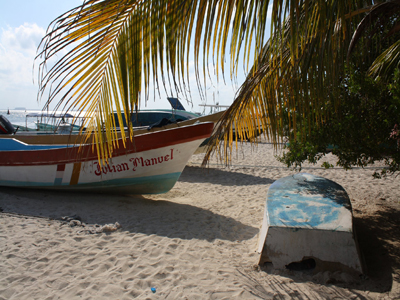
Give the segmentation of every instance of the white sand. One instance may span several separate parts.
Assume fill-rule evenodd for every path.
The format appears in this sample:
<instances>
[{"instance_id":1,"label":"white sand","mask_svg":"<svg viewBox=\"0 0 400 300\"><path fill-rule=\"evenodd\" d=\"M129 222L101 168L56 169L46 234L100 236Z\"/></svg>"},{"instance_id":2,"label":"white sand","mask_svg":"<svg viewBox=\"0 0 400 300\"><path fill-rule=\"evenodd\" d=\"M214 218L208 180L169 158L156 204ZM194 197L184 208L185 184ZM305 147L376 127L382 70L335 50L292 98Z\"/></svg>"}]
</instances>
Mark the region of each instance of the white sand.
<instances>
[{"instance_id":1,"label":"white sand","mask_svg":"<svg viewBox=\"0 0 400 300\"><path fill-rule=\"evenodd\" d=\"M342 185L348 193L352 202L359 243L368 269L367 277L353 278L343 273L322 273L311 275L300 272L280 271L269 272L256 266L259 257L256 251L259 231L262 221L267 190L275 180L294 173L275 160L272 146L262 142L256 149L246 144L232 162L230 170L212 160L209 169L201 169L202 154L194 155L174 188L168 193L161 195L133 196L94 194L76 194L0 188L0 207L4 210L0 215L0 299L258 299L400 299L400 199L399 178L376 180L372 178L373 169L356 169L348 171L338 168L326 170L309 164L303 171L328 178ZM60 217L78 215L86 226L71 226ZM121 225L121 229L99 227L109 224L115 225L116 221ZM334 163L334 157L328 156L326 160Z\"/></svg>"}]
</instances>

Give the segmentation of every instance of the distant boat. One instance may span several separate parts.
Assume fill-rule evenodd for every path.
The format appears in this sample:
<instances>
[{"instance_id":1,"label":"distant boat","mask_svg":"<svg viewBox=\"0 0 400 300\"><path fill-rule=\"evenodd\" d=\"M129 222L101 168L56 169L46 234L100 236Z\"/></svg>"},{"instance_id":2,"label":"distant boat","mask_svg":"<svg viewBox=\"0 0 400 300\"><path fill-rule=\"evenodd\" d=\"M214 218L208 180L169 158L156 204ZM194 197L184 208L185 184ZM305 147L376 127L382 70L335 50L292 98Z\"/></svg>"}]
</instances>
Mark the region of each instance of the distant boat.
<instances>
[{"instance_id":1,"label":"distant boat","mask_svg":"<svg viewBox=\"0 0 400 300\"><path fill-rule=\"evenodd\" d=\"M43 112L39 113L28 113L25 118L25 126L13 125L14 127L18 127L18 131L39 131L55 133L61 133L68 134L74 132L79 132L81 129L84 117L75 117L74 115L66 113L48 113ZM34 129L31 124L32 119L36 119ZM74 124L73 121L74 121L78 124ZM81 125L77 125L80 123Z\"/></svg>"},{"instance_id":2,"label":"distant boat","mask_svg":"<svg viewBox=\"0 0 400 300\"><path fill-rule=\"evenodd\" d=\"M68 113L53 113L42 112L38 113L27 113L25 120L25 126L18 125L14 125L14 127L19 127L18 131L39 131L63 134L76 133L81 130L84 118L86 117L77 117ZM172 123L176 123L200 117L200 115L186 110L178 99L173 97L167 97L172 109L142 109L131 113L129 125L135 128L145 127L162 126ZM120 124L116 111L114 114L114 120L117 128L127 128L128 123L123 112L122 114L122 124ZM32 119L36 119L36 121L32 123Z\"/></svg>"},{"instance_id":3,"label":"distant boat","mask_svg":"<svg viewBox=\"0 0 400 300\"><path fill-rule=\"evenodd\" d=\"M148 194L163 193L169 191L174 185L178 179L188 160L201 143L210 136L214 126L212 122L191 125L151 132L146 132L136 135L133 142L128 137L124 142L121 138L117 142L118 146L114 151L113 156L107 163L100 165L98 158L98 154L94 145L90 144L79 146L64 144L57 145L53 144L38 145L25 143L13 138L9 135L0 136L0 186L63 190L80 191L107 191L115 193ZM58 136L55 134L47 136Z\"/></svg>"},{"instance_id":4,"label":"distant boat","mask_svg":"<svg viewBox=\"0 0 400 300\"><path fill-rule=\"evenodd\" d=\"M130 125L133 127L145 127L149 126L152 127L163 126L172 123L176 123L193 119L199 118L201 116L199 114L187 111L185 109L181 103L177 98L171 97L167 97L172 109L142 109L132 112L130 118ZM114 114L114 118L116 125L116 127L125 128L128 126L124 113L122 113L122 118L123 124L120 124L116 111Z\"/></svg>"},{"instance_id":5,"label":"distant boat","mask_svg":"<svg viewBox=\"0 0 400 300\"><path fill-rule=\"evenodd\" d=\"M131 114L131 126L136 127L144 127L153 126L158 124L165 125L171 123L176 123L188 120L195 119L200 117L200 115L190 112L183 110L159 109L151 109L147 110L140 110ZM114 113L114 117L116 125L116 127L122 127L126 128L127 126L125 115L122 112L122 117L123 125L119 124L119 121L117 117L117 113Z\"/></svg>"}]
</instances>

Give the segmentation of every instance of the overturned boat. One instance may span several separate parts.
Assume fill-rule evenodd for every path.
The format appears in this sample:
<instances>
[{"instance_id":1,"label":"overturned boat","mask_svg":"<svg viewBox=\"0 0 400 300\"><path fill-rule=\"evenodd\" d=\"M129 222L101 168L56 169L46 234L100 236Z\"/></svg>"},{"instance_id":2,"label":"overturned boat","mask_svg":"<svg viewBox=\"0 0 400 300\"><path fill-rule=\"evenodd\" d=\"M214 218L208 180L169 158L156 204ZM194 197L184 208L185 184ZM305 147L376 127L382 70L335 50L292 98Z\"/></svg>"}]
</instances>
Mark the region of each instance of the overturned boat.
<instances>
[{"instance_id":1,"label":"overturned boat","mask_svg":"<svg viewBox=\"0 0 400 300\"><path fill-rule=\"evenodd\" d=\"M350 200L345 190L338 184L326 178L306 173L301 173L279 179L272 184L268 190L262 227L260 234L258 251L260 255L259 265L271 264L274 269L306 270L314 272L327 271L341 271L358 274L363 273L363 266L353 225L353 218Z\"/></svg>"}]
</instances>

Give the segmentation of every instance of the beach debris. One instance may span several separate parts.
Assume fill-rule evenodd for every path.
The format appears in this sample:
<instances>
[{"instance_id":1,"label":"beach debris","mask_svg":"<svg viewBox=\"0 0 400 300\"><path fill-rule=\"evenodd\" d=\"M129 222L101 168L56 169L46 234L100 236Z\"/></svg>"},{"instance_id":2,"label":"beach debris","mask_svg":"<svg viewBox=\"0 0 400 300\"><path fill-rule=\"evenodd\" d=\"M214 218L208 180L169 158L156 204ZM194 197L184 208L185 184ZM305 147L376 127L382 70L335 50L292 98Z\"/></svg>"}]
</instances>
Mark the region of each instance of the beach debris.
<instances>
[{"instance_id":1,"label":"beach debris","mask_svg":"<svg viewBox=\"0 0 400 300\"><path fill-rule=\"evenodd\" d=\"M97 234L105 232L106 233L114 232L122 227L117 221L116 223L112 224L108 224L102 225L96 224L92 226L88 226L84 225L85 229L78 232L79 233Z\"/></svg>"},{"instance_id":2,"label":"beach debris","mask_svg":"<svg viewBox=\"0 0 400 300\"><path fill-rule=\"evenodd\" d=\"M156 288L152 287L151 290L153 293L156 293Z\"/></svg>"},{"instance_id":3,"label":"beach debris","mask_svg":"<svg viewBox=\"0 0 400 300\"><path fill-rule=\"evenodd\" d=\"M106 233L113 232L121 228L122 226L117 222L109 224L102 225L96 224L90 225L86 224L82 221L81 217L77 215L72 215L74 216L67 216L61 217L61 221L67 222L70 227L84 227L85 229L78 231L78 233L82 233L95 234L106 232Z\"/></svg>"},{"instance_id":4,"label":"beach debris","mask_svg":"<svg viewBox=\"0 0 400 300\"><path fill-rule=\"evenodd\" d=\"M71 216L67 216L61 217L61 220L69 222L69 221L74 220L82 221L81 217L77 215L73 215Z\"/></svg>"},{"instance_id":5,"label":"beach debris","mask_svg":"<svg viewBox=\"0 0 400 300\"><path fill-rule=\"evenodd\" d=\"M122 227L117 221L115 224L107 224L101 227L102 232L112 232L117 230Z\"/></svg>"},{"instance_id":6,"label":"beach debris","mask_svg":"<svg viewBox=\"0 0 400 300\"><path fill-rule=\"evenodd\" d=\"M68 222L70 227L82 226L82 222L81 218L77 215L72 215L74 216L67 216L60 218L64 221Z\"/></svg>"},{"instance_id":7,"label":"beach debris","mask_svg":"<svg viewBox=\"0 0 400 300\"><path fill-rule=\"evenodd\" d=\"M82 222L81 217L77 215L72 215L74 216L67 216L61 217L61 220L67 222L68 222L70 227L81 226L82 226Z\"/></svg>"},{"instance_id":8,"label":"beach debris","mask_svg":"<svg viewBox=\"0 0 400 300\"><path fill-rule=\"evenodd\" d=\"M69 226L72 227L78 226L82 226L82 225L81 221L77 220L72 220L69 222Z\"/></svg>"},{"instance_id":9,"label":"beach debris","mask_svg":"<svg viewBox=\"0 0 400 300\"><path fill-rule=\"evenodd\" d=\"M73 215L71 216L67 216L61 217L61 220L64 221L69 222L73 220L82 221L81 217L77 215Z\"/></svg>"}]
</instances>

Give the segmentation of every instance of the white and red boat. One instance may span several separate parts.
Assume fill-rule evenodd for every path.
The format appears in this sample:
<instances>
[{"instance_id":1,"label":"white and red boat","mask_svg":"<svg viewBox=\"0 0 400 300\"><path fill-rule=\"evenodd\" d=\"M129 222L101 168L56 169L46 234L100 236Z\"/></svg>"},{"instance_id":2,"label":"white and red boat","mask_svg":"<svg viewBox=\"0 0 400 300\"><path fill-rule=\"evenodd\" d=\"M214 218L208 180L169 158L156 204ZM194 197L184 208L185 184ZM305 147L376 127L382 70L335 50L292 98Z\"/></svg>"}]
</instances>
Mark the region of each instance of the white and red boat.
<instances>
[{"instance_id":1,"label":"white and red boat","mask_svg":"<svg viewBox=\"0 0 400 300\"><path fill-rule=\"evenodd\" d=\"M169 191L175 184L189 159L201 143L210 136L214 126L213 122L208 122L136 135L132 143L127 137L125 147L122 139L118 140L118 147L114 150L112 158L105 164L100 165L95 145L90 144L73 146L65 144L56 145L42 144L28 144L18 140L18 134L14 138L0 138L0 186L50 189L86 191L109 191L115 193L148 194L163 193Z\"/></svg>"}]
</instances>

